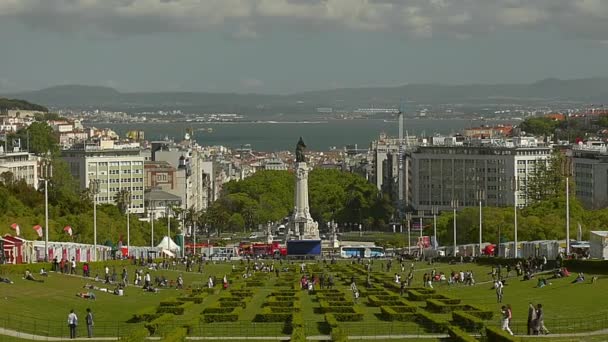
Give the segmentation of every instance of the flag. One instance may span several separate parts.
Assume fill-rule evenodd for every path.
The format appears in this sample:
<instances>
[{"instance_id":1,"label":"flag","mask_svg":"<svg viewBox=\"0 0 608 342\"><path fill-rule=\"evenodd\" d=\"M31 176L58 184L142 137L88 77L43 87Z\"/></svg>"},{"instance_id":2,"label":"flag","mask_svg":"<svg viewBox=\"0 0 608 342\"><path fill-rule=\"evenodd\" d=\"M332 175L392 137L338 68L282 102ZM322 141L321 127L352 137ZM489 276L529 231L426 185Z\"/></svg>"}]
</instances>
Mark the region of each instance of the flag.
<instances>
[{"instance_id":1,"label":"flag","mask_svg":"<svg viewBox=\"0 0 608 342\"><path fill-rule=\"evenodd\" d=\"M63 230L69 235L72 236L73 232L71 226L65 226Z\"/></svg>"},{"instance_id":2,"label":"flag","mask_svg":"<svg viewBox=\"0 0 608 342\"><path fill-rule=\"evenodd\" d=\"M16 223L14 223L10 225L11 229L15 230L17 236L21 235L20 234L20 226Z\"/></svg>"},{"instance_id":3,"label":"flag","mask_svg":"<svg viewBox=\"0 0 608 342\"><path fill-rule=\"evenodd\" d=\"M36 232L38 235L38 237L42 237L43 236L42 227L40 225L37 225L33 226L33 228Z\"/></svg>"}]
</instances>

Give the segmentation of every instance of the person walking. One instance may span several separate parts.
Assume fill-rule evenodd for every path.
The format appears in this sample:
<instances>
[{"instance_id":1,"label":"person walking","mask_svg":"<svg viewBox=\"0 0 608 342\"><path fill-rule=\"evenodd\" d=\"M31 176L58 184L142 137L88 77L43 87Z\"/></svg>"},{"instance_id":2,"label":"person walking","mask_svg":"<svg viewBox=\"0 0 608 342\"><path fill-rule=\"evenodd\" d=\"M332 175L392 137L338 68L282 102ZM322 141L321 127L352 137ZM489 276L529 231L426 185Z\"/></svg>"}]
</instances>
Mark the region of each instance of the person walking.
<instances>
[{"instance_id":1,"label":"person walking","mask_svg":"<svg viewBox=\"0 0 608 342\"><path fill-rule=\"evenodd\" d=\"M72 339L76 338L76 327L78 323L78 319L76 314L75 314L73 309L71 309L69 314L68 317L68 324L70 332L70 339Z\"/></svg>"},{"instance_id":2,"label":"person walking","mask_svg":"<svg viewBox=\"0 0 608 342\"><path fill-rule=\"evenodd\" d=\"M532 303L529 303L527 324L528 334L529 335L535 335L535 328L537 315L536 314L536 309Z\"/></svg>"},{"instance_id":3,"label":"person walking","mask_svg":"<svg viewBox=\"0 0 608 342\"><path fill-rule=\"evenodd\" d=\"M501 309L502 319L501 321L502 325L502 330L506 331L511 335L513 335L513 333L510 328L509 326L510 318L510 313L508 309L503 305Z\"/></svg>"},{"instance_id":4,"label":"person walking","mask_svg":"<svg viewBox=\"0 0 608 342\"><path fill-rule=\"evenodd\" d=\"M544 322L544 311L542 305L543 304L537 304L536 316L537 322L536 326L537 330L537 334L549 334L549 330L545 327Z\"/></svg>"},{"instance_id":5,"label":"person walking","mask_svg":"<svg viewBox=\"0 0 608 342\"><path fill-rule=\"evenodd\" d=\"M93 336L93 327L94 323L93 319L93 315L90 308L88 308L86 309L87 313L86 318L87 330L88 338L92 338Z\"/></svg>"},{"instance_id":6,"label":"person walking","mask_svg":"<svg viewBox=\"0 0 608 342\"><path fill-rule=\"evenodd\" d=\"M498 280L495 285L496 289L497 301L498 303L502 303L503 296L504 292L503 291L504 286L502 282L502 281Z\"/></svg>"}]
</instances>

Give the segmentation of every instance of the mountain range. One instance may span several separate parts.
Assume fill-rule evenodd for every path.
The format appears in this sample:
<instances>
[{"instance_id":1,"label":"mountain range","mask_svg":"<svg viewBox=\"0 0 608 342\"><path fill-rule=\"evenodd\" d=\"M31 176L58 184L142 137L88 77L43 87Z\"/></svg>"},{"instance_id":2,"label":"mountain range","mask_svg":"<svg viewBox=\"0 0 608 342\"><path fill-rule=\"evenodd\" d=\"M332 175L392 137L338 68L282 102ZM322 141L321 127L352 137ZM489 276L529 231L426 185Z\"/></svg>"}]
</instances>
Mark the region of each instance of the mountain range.
<instances>
[{"instance_id":1,"label":"mountain range","mask_svg":"<svg viewBox=\"0 0 608 342\"><path fill-rule=\"evenodd\" d=\"M88 108L101 108L111 110L135 111L169 109L180 109L184 111L217 112L309 112L317 107L328 107L348 109L355 109L361 107L386 106L395 108L407 101L408 106L418 104L468 104L475 105L512 103L527 104L546 104L558 102L602 103L608 99L608 77L570 80L547 79L527 84L481 84L459 85L425 84L411 84L395 87L349 88L313 91L284 95L190 92L120 92L113 88L97 86L69 85L56 86L39 90L3 95L5 97L22 99L49 107L81 109Z\"/></svg>"}]
</instances>

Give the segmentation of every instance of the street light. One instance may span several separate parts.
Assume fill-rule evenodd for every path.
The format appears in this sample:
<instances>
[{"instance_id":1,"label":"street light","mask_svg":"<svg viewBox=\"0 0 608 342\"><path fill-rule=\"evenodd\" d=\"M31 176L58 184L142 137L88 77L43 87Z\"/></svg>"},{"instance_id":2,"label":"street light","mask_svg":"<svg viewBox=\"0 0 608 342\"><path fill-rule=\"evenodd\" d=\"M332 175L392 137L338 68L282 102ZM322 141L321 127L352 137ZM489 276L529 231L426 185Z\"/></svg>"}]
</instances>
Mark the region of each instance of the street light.
<instances>
[{"instance_id":1,"label":"street light","mask_svg":"<svg viewBox=\"0 0 608 342\"><path fill-rule=\"evenodd\" d=\"M167 226L167 250L170 251L170 220L171 210L172 210L170 205L169 204L166 208Z\"/></svg>"},{"instance_id":2,"label":"street light","mask_svg":"<svg viewBox=\"0 0 608 342\"><path fill-rule=\"evenodd\" d=\"M52 162L50 158L50 152L47 153L41 163L43 176L44 185L45 201L45 261L47 262L49 261L48 250L48 243L49 239L48 238L49 235L48 230L49 225L48 202L48 182L52 177Z\"/></svg>"},{"instance_id":3,"label":"street light","mask_svg":"<svg viewBox=\"0 0 608 342\"><path fill-rule=\"evenodd\" d=\"M412 215L409 211L408 213L406 213L407 230L408 238L408 254L411 254L411 225Z\"/></svg>"},{"instance_id":4,"label":"street light","mask_svg":"<svg viewBox=\"0 0 608 342\"><path fill-rule=\"evenodd\" d=\"M98 260L97 253L97 217L96 212L97 196L100 191L99 187L99 183L100 183L99 179L91 179L89 183L89 188L91 193L93 197L93 205L94 203L93 210L93 218L94 240L94 252L93 261L97 261Z\"/></svg>"},{"instance_id":5,"label":"street light","mask_svg":"<svg viewBox=\"0 0 608 342\"><path fill-rule=\"evenodd\" d=\"M457 220L456 211L458 207L458 200L452 200L451 202L451 206L453 210L453 255L455 258L457 251Z\"/></svg>"},{"instance_id":6,"label":"street light","mask_svg":"<svg viewBox=\"0 0 608 342\"><path fill-rule=\"evenodd\" d=\"M420 210L422 211L418 211L419 219L420 238L419 243L420 249L420 253L422 253L423 245L422 245L423 227L423 221L424 211Z\"/></svg>"},{"instance_id":7,"label":"street light","mask_svg":"<svg viewBox=\"0 0 608 342\"><path fill-rule=\"evenodd\" d=\"M512 178L512 189L514 196L514 254L514 258L517 258L518 254L518 238L517 234L518 230L518 219L517 215L518 203L518 198L519 184L518 180L517 175L513 177Z\"/></svg>"},{"instance_id":8,"label":"street light","mask_svg":"<svg viewBox=\"0 0 608 342\"><path fill-rule=\"evenodd\" d=\"M154 208L153 211L149 214L151 214L151 247L154 247L154 227L155 213Z\"/></svg>"},{"instance_id":9,"label":"street light","mask_svg":"<svg viewBox=\"0 0 608 342\"><path fill-rule=\"evenodd\" d=\"M433 225L434 243L434 248L435 250L438 248L437 237L437 224L436 226L437 220L438 208L437 206L433 206L432 208L433 220Z\"/></svg>"},{"instance_id":10,"label":"street light","mask_svg":"<svg viewBox=\"0 0 608 342\"><path fill-rule=\"evenodd\" d=\"M484 197L484 191L482 190L478 190L477 192L477 196L479 203L479 255L483 254L482 253L482 201Z\"/></svg>"}]
</instances>

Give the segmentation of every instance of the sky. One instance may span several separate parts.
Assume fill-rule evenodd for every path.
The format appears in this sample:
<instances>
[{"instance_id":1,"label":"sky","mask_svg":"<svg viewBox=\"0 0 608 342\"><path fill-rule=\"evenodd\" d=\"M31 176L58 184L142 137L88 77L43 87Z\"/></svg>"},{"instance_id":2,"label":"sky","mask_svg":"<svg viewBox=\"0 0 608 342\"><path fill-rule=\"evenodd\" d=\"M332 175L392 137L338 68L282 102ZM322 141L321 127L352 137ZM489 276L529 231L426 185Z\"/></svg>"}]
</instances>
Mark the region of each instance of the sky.
<instances>
[{"instance_id":1,"label":"sky","mask_svg":"<svg viewBox=\"0 0 608 342\"><path fill-rule=\"evenodd\" d=\"M285 94L303 91L345 87L388 86L416 83L468 84L473 83L528 83L547 78L573 79L608 75L608 0L0 0L0 93L38 89L54 85L77 84L110 86L122 91L194 91Z\"/></svg>"}]
</instances>

